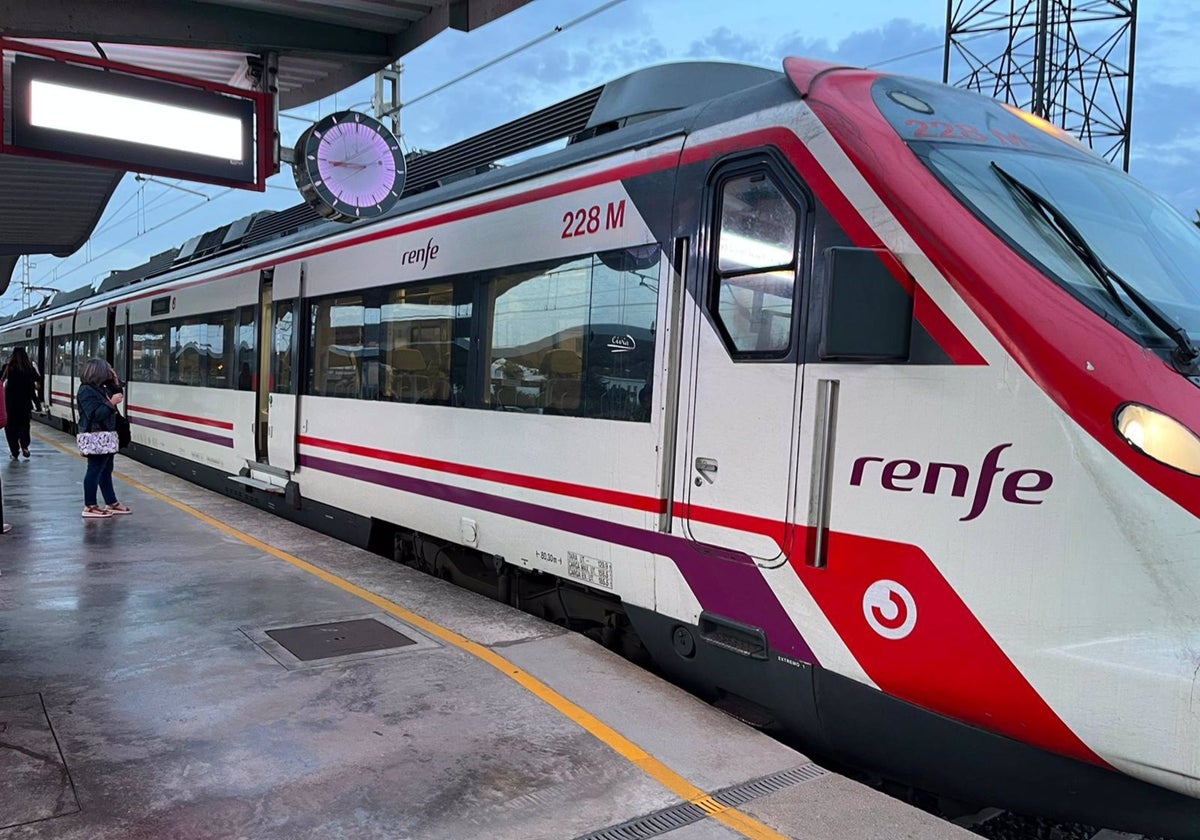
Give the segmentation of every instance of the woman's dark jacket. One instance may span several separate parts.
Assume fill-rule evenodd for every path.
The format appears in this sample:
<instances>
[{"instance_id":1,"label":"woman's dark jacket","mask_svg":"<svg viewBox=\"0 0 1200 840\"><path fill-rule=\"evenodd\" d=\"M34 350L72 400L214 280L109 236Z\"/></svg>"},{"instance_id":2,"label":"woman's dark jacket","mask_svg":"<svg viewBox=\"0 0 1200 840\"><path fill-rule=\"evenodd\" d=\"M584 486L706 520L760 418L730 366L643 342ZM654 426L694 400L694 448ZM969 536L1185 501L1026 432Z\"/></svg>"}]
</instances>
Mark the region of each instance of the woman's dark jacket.
<instances>
[{"instance_id":1,"label":"woman's dark jacket","mask_svg":"<svg viewBox=\"0 0 1200 840\"><path fill-rule=\"evenodd\" d=\"M41 412L41 400L39 394L39 384L37 376L9 367L4 384L4 395L7 411L11 419L15 421L28 421L32 413L32 407L36 404L37 410Z\"/></svg>"},{"instance_id":2,"label":"woman's dark jacket","mask_svg":"<svg viewBox=\"0 0 1200 840\"><path fill-rule=\"evenodd\" d=\"M76 394L76 404L79 411L78 426L79 431L114 431L116 427L116 417L117 409L109 403L107 395L100 388L83 383Z\"/></svg>"}]
</instances>

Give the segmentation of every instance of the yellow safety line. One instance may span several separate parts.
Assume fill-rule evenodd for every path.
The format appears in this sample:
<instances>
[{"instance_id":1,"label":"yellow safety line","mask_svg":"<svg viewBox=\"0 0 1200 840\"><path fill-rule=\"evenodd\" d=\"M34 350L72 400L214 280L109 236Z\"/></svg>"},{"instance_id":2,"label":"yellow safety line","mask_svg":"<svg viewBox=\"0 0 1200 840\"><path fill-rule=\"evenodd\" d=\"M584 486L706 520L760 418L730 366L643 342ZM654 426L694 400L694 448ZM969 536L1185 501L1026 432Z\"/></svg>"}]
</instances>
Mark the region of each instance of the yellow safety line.
<instances>
[{"instance_id":1,"label":"yellow safety line","mask_svg":"<svg viewBox=\"0 0 1200 840\"><path fill-rule=\"evenodd\" d=\"M788 840L784 836L750 816L718 802L705 792L596 717L492 650L382 597L286 552L282 551L114 470L114 475L142 492L152 496L247 544L364 600L433 636L478 658L514 681L587 731L677 796L701 808L709 816L752 840ZM79 454L53 440L36 435L41 440L69 454Z\"/></svg>"}]
</instances>

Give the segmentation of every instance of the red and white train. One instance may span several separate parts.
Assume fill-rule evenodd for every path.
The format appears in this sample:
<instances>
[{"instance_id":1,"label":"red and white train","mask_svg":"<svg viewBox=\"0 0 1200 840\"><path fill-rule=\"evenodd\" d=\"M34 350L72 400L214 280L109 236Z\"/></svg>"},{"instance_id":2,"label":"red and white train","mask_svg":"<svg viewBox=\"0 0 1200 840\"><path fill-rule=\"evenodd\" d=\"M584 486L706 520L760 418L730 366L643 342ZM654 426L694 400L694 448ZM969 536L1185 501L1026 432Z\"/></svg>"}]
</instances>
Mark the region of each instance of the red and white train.
<instances>
[{"instance_id":1,"label":"red and white train","mask_svg":"<svg viewBox=\"0 0 1200 840\"><path fill-rule=\"evenodd\" d=\"M1200 232L1156 196L1046 123L989 99L921 80L788 58L781 72L730 65L664 65L627 76L568 103L583 116L564 148L497 169L480 156L568 111L552 109L456 147L460 179L440 157L412 161L410 192L382 219L349 226L317 219L308 207L255 216L205 235L74 302L54 303L0 324L0 354L23 344L42 365L51 419L70 429L77 370L89 355L108 355L126 381L133 456L630 648L642 646L663 673L749 720L795 737L807 749L952 798L1172 837L1200 837L1200 369Z\"/></svg>"}]
</instances>

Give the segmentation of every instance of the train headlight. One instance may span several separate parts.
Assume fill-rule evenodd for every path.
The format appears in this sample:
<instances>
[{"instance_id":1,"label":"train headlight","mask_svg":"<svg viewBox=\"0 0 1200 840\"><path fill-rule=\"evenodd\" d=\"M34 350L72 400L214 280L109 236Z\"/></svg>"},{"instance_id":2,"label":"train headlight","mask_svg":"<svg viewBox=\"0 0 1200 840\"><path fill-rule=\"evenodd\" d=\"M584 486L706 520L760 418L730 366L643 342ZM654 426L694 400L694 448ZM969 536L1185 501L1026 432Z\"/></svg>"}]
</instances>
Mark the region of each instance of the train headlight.
<instances>
[{"instance_id":1,"label":"train headlight","mask_svg":"<svg viewBox=\"0 0 1200 840\"><path fill-rule=\"evenodd\" d=\"M1157 461L1190 474L1200 476L1200 438L1183 424L1155 410L1142 405L1130 403L1119 408L1114 418L1117 431L1134 448Z\"/></svg>"}]
</instances>

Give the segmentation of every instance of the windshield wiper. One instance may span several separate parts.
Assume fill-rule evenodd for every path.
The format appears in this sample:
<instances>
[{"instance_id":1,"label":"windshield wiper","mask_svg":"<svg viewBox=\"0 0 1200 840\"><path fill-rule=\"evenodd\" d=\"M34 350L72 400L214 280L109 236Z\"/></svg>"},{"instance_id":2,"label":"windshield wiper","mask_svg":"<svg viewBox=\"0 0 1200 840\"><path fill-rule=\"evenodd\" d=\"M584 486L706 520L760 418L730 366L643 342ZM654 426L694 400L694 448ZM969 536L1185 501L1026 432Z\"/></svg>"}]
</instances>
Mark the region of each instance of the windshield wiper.
<instances>
[{"instance_id":1,"label":"windshield wiper","mask_svg":"<svg viewBox=\"0 0 1200 840\"><path fill-rule=\"evenodd\" d=\"M1196 375L1200 352L1193 343L1185 330L1105 263L1089 244L1082 234L1057 207L1039 193L1013 176L993 161L990 166L1007 186L1031 205L1058 234L1096 278L1125 315L1129 316L1133 314L1125 304L1117 290L1118 286L1154 326L1175 343L1172 355L1172 363L1176 370L1186 375Z\"/></svg>"}]
</instances>

